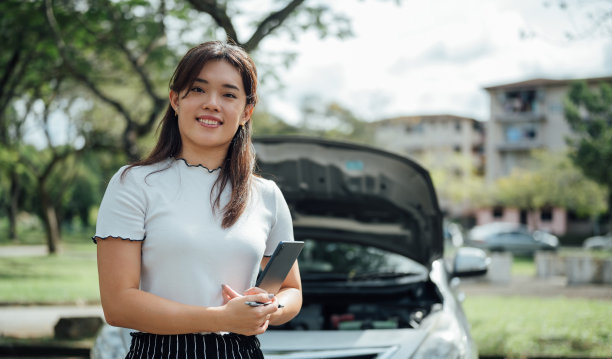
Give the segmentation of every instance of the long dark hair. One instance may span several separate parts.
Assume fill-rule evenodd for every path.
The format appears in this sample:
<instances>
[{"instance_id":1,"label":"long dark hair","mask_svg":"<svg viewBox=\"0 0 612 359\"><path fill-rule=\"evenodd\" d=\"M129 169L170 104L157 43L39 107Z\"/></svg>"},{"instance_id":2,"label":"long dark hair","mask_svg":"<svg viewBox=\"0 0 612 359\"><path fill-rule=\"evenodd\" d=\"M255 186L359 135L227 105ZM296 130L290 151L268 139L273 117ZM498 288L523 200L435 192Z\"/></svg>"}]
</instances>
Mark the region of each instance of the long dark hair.
<instances>
[{"instance_id":1,"label":"long dark hair","mask_svg":"<svg viewBox=\"0 0 612 359\"><path fill-rule=\"evenodd\" d=\"M254 171L255 156L251 140L252 135L251 120L239 127L230 144L226 158L221 167L220 174L211 191L211 195L217 189L215 200L212 204L215 209L220 207L221 194L229 182L232 190L230 201L223 208L222 228L231 227L245 210L250 193L252 176ZM225 61L236 68L241 76L246 95L246 106L250 105L254 106L257 102L257 75L255 63L244 50L238 46L218 41L209 41L201 44L189 50L179 63L170 81L170 89L177 93L191 87L204 65L208 62L221 60ZM173 108L169 104L158 129L159 135L156 145L150 154L143 160L131 164L126 170L136 166L142 166L154 164L179 155L182 147L182 143L178 125L178 119Z\"/></svg>"}]
</instances>

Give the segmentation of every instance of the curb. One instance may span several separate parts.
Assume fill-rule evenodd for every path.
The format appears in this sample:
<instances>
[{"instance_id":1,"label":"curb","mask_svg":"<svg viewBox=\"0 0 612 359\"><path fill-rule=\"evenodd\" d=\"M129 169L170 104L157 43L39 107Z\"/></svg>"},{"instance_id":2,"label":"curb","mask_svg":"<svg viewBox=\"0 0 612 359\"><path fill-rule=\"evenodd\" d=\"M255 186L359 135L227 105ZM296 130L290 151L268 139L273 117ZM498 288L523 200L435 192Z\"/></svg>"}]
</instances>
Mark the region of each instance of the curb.
<instances>
[{"instance_id":1,"label":"curb","mask_svg":"<svg viewBox=\"0 0 612 359\"><path fill-rule=\"evenodd\" d=\"M81 347L71 347L47 345L4 345L0 347L0 357L13 356L17 358L24 357L39 357L43 358L54 357L89 358L90 354L90 349Z\"/></svg>"},{"instance_id":2,"label":"curb","mask_svg":"<svg viewBox=\"0 0 612 359\"><path fill-rule=\"evenodd\" d=\"M53 302L18 302L0 301L0 308L3 307L43 307L64 306L66 307L71 306L75 307L96 306L101 306L101 302L98 300L89 300L85 301L75 301Z\"/></svg>"}]
</instances>

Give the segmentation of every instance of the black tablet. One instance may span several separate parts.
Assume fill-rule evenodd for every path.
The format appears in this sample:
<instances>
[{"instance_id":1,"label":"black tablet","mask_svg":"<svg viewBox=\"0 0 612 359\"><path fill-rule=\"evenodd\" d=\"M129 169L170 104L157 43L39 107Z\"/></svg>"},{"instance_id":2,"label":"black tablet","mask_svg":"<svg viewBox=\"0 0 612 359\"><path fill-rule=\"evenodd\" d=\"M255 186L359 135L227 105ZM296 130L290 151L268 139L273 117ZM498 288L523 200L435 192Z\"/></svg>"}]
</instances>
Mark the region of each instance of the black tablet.
<instances>
[{"instance_id":1,"label":"black tablet","mask_svg":"<svg viewBox=\"0 0 612 359\"><path fill-rule=\"evenodd\" d=\"M269 293L277 294L285 278L295 262L304 245L304 241L293 241L283 242L281 241L277 246L269 261L263 271L259 276L256 282L256 286L265 290Z\"/></svg>"}]
</instances>

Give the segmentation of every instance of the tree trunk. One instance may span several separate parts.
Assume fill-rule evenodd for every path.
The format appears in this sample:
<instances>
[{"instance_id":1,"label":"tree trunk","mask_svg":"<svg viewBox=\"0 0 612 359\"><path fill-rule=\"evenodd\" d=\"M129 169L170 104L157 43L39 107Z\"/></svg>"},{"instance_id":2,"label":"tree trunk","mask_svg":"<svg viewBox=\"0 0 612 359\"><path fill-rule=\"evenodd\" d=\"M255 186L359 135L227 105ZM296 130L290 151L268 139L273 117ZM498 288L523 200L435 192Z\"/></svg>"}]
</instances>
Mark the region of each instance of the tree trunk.
<instances>
[{"instance_id":1,"label":"tree trunk","mask_svg":"<svg viewBox=\"0 0 612 359\"><path fill-rule=\"evenodd\" d=\"M18 205L19 194L20 188L18 174L15 168L11 174L11 179L10 196L8 209L9 229L9 239L13 241L17 241L17 215L19 210Z\"/></svg>"},{"instance_id":2,"label":"tree trunk","mask_svg":"<svg viewBox=\"0 0 612 359\"><path fill-rule=\"evenodd\" d=\"M128 128L124 131L123 142L124 148L130 162L134 162L139 160L142 158L137 145L138 135L136 129L128 125Z\"/></svg>"},{"instance_id":3,"label":"tree trunk","mask_svg":"<svg viewBox=\"0 0 612 359\"><path fill-rule=\"evenodd\" d=\"M612 185L608 186L608 224L607 233L612 233Z\"/></svg>"},{"instance_id":4,"label":"tree trunk","mask_svg":"<svg viewBox=\"0 0 612 359\"><path fill-rule=\"evenodd\" d=\"M59 226L55 210L49 198L44 182L39 182L39 189L41 205L41 212L46 234L48 250L49 254L57 254L57 246L60 239Z\"/></svg>"}]
</instances>

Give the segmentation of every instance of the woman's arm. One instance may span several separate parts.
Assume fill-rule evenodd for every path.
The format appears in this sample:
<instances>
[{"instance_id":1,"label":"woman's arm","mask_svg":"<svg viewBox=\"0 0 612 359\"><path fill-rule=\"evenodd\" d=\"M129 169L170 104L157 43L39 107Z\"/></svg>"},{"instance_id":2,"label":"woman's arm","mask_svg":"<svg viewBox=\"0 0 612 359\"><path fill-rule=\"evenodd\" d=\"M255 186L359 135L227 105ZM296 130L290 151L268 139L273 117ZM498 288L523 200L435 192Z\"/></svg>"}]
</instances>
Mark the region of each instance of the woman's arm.
<instances>
[{"instance_id":1,"label":"woman's arm","mask_svg":"<svg viewBox=\"0 0 612 359\"><path fill-rule=\"evenodd\" d=\"M179 303L139 290L141 259L141 248L142 242L122 240L117 238L98 239L97 250L99 281L102 306L106 320L110 325L129 328L155 334L180 334L200 332L218 332L225 331L248 335L262 334L267 329L269 316L278 310L277 306L250 307L243 302L248 301L270 301L267 293L255 294L232 299L222 306L216 307L193 306Z\"/></svg>"}]
</instances>

